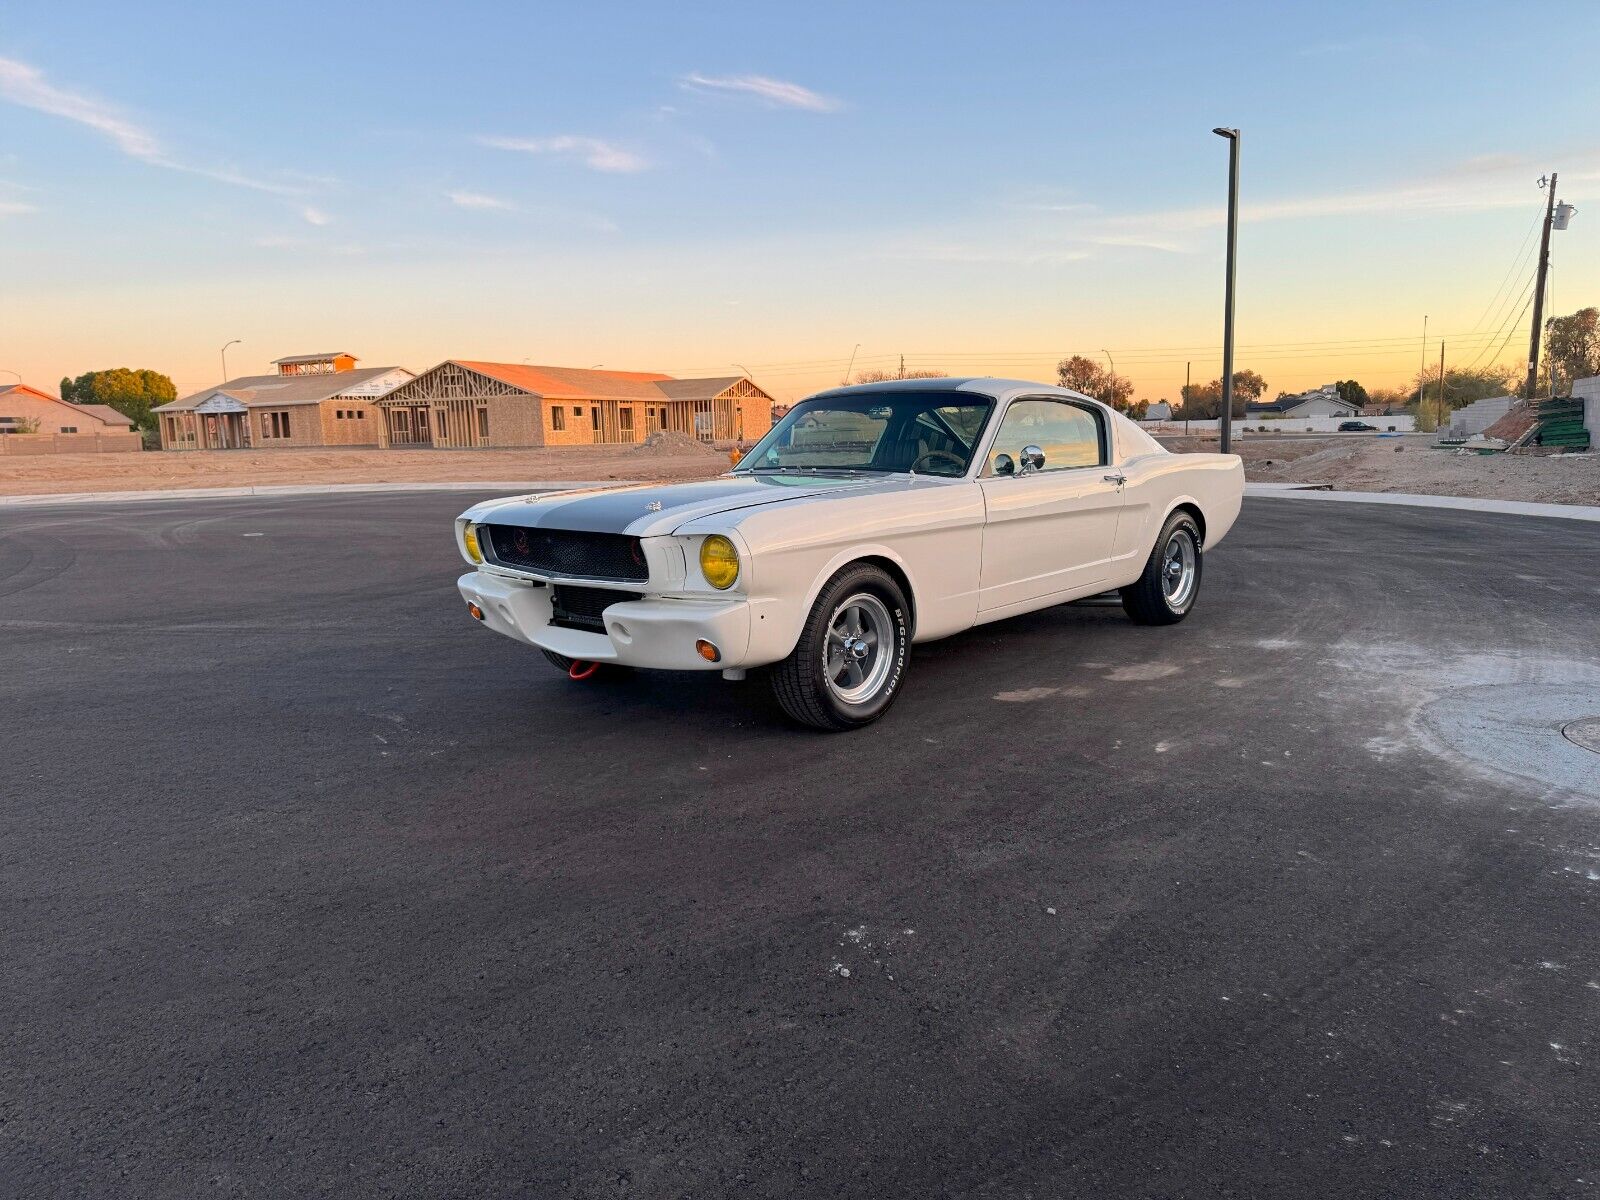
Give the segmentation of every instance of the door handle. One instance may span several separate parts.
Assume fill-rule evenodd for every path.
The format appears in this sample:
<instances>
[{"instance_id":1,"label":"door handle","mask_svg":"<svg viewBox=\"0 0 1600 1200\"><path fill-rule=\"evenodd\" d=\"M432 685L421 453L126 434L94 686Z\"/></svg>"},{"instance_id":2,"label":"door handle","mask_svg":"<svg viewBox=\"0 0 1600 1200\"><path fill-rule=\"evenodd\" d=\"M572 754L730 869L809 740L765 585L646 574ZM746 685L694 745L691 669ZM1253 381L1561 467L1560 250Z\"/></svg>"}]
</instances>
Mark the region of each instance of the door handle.
<instances>
[{"instance_id":1,"label":"door handle","mask_svg":"<svg viewBox=\"0 0 1600 1200\"><path fill-rule=\"evenodd\" d=\"M1103 476L1104 481L1116 483L1120 488L1125 482L1126 478L1124 474L1120 473L1112 473Z\"/></svg>"}]
</instances>

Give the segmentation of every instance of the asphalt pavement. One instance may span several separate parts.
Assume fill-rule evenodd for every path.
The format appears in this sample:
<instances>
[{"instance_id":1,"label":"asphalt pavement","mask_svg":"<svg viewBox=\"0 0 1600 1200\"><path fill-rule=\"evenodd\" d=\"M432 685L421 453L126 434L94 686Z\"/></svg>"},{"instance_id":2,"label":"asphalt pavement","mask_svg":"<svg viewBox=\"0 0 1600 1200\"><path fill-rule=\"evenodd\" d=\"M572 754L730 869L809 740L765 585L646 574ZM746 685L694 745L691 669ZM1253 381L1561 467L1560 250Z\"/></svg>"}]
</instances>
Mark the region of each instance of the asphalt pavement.
<instances>
[{"instance_id":1,"label":"asphalt pavement","mask_svg":"<svg viewBox=\"0 0 1600 1200\"><path fill-rule=\"evenodd\" d=\"M1600 714L1600 552L1592 524L1447 511L1257 498L1207 562L1199 606L1179 627L1137 628L1110 606L1064 606L914 649L904 695L886 721L847 736L807 733L786 724L758 682L666 674L579 685L466 617L448 521L472 496L435 494L168 501L0 511L0 1196L1585 1196L1600 1193L1600 760L1560 730Z\"/></svg>"}]
</instances>

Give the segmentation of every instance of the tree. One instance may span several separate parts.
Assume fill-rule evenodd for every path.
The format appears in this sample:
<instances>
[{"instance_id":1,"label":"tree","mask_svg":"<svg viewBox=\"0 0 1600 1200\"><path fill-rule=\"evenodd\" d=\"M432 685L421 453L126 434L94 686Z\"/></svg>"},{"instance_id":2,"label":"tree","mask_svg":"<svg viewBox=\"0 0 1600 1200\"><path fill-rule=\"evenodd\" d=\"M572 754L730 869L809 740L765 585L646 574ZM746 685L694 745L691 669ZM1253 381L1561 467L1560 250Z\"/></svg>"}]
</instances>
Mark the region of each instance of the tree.
<instances>
[{"instance_id":1,"label":"tree","mask_svg":"<svg viewBox=\"0 0 1600 1200\"><path fill-rule=\"evenodd\" d=\"M1407 404L1416 408L1419 429L1427 431L1448 423L1450 412L1478 400L1515 394L1513 371L1502 364L1484 367L1446 368L1443 395L1441 400L1438 368L1434 366L1416 375L1414 385L1407 396Z\"/></svg>"},{"instance_id":2,"label":"tree","mask_svg":"<svg viewBox=\"0 0 1600 1200\"><path fill-rule=\"evenodd\" d=\"M855 384L861 384L904 379L941 378L947 377L947 372L937 369L907 369L902 366L898 371L871 370L858 373L855 380Z\"/></svg>"},{"instance_id":3,"label":"tree","mask_svg":"<svg viewBox=\"0 0 1600 1200\"><path fill-rule=\"evenodd\" d=\"M1355 406L1358 411L1364 408L1371 402L1371 398L1367 390L1358 382L1354 380L1336 381L1334 386L1341 399Z\"/></svg>"},{"instance_id":4,"label":"tree","mask_svg":"<svg viewBox=\"0 0 1600 1200\"><path fill-rule=\"evenodd\" d=\"M1568 395L1575 380L1600 374L1600 309L1590 306L1564 317L1553 317L1545 323L1544 366L1540 373L1541 382L1548 377L1554 395Z\"/></svg>"},{"instance_id":5,"label":"tree","mask_svg":"<svg viewBox=\"0 0 1600 1200\"><path fill-rule=\"evenodd\" d=\"M1127 409L1133 392L1133 382L1101 366L1095 361L1079 354L1058 362L1057 372L1060 385L1097 399L1120 411Z\"/></svg>"},{"instance_id":6,"label":"tree","mask_svg":"<svg viewBox=\"0 0 1600 1200\"><path fill-rule=\"evenodd\" d=\"M1214 419L1220 416L1222 404L1222 380L1218 378L1206 384L1189 385L1182 389L1182 403L1181 412L1184 419ZM1258 400L1267 387L1267 381L1258 373L1248 368L1234 372L1233 417L1243 417L1247 403Z\"/></svg>"},{"instance_id":7,"label":"tree","mask_svg":"<svg viewBox=\"0 0 1600 1200\"><path fill-rule=\"evenodd\" d=\"M147 369L116 368L88 372L74 379L63 378L61 386L61 398L75 404L101 404L108 405L134 422L140 429L153 430L156 424L151 408L178 398L175 385L167 375Z\"/></svg>"},{"instance_id":8,"label":"tree","mask_svg":"<svg viewBox=\"0 0 1600 1200\"><path fill-rule=\"evenodd\" d=\"M1376 387L1368 393L1368 405L1383 409L1383 415L1390 415L1407 407L1409 400L1407 391L1402 387Z\"/></svg>"}]
</instances>

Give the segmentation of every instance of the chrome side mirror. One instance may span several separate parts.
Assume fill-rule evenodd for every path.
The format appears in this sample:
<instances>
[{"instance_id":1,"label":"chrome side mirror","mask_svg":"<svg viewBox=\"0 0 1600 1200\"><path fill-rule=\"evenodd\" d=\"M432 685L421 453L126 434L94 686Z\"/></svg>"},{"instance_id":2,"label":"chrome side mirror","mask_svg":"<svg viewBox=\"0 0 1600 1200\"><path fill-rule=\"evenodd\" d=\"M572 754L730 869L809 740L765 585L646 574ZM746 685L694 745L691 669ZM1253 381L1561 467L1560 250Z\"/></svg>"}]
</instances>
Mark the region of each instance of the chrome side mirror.
<instances>
[{"instance_id":1,"label":"chrome side mirror","mask_svg":"<svg viewBox=\"0 0 1600 1200\"><path fill-rule=\"evenodd\" d=\"M1019 474L1025 474L1043 469L1045 462L1045 457L1041 448L1036 445L1027 445L1020 451L1020 467Z\"/></svg>"},{"instance_id":2,"label":"chrome side mirror","mask_svg":"<svg viewBox=\"0 0 1600 1200\"><path fill-rule=\"evenodd\" d=\"M1015 473L1015 463L1009 454L1000 453L995 456L992 465L995 476L1009 476Z\"/></svg>"}]
</instances>

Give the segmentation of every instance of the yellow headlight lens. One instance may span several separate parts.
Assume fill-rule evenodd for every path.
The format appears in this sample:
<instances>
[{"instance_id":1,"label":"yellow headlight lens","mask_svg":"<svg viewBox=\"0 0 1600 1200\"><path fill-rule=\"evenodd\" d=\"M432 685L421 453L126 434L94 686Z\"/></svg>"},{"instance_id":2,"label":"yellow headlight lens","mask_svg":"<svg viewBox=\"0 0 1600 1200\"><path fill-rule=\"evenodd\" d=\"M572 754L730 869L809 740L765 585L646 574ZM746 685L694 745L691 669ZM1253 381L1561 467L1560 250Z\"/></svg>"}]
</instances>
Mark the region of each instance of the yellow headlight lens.
<instances>
[{"instance_id":1,"label":"yellow headlight lens","mask_svg":"<svg viewBox=\"0 0 1600 1200\"><path fill-rule=\"evenodd\" d=\"M722 535L710 535L703 540L700 550L699 561L703 576L715 589L724 590L732 586L738 578L740 565L737 550L729 538Z\"/></svg>"},{"instance_id":2,"label":"yellow headlight lens","mask_svg":"<svg viewBox=\"0 0 1600 1200\"><path fill-rule=\"evenodd\" d=\"M473 563L479 564L483 563L483 557L476 533L476 526L469 522L464 527L462 537L463 545L467 555Z\"/></svg>"}]
</instances>

